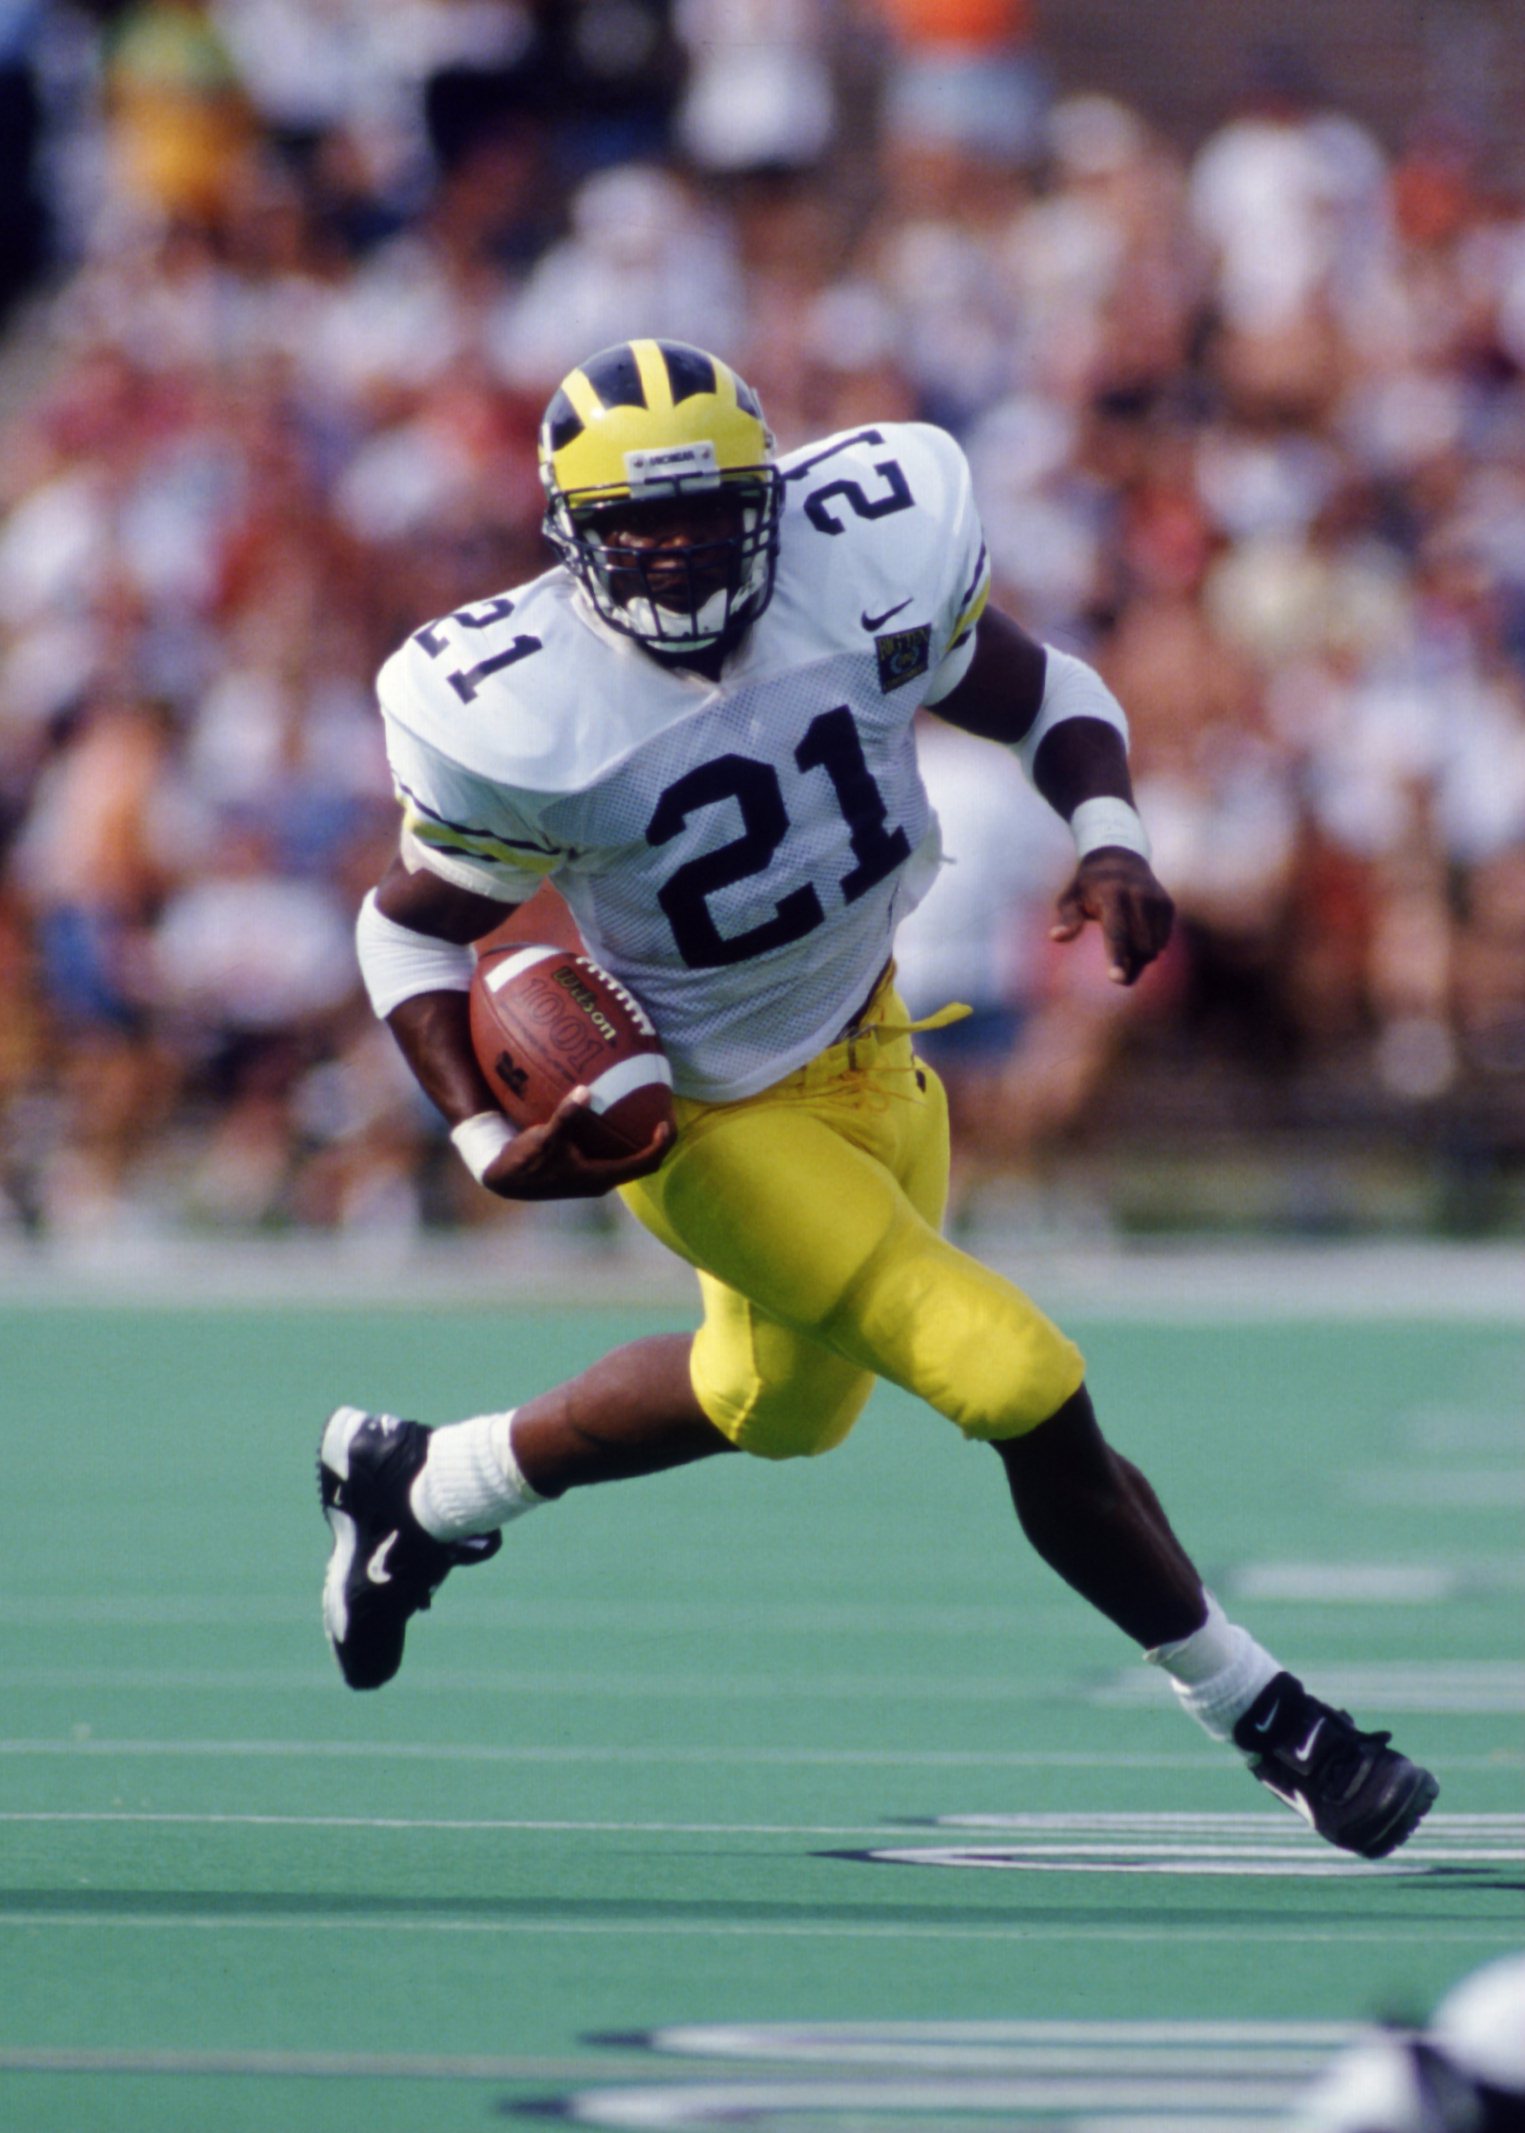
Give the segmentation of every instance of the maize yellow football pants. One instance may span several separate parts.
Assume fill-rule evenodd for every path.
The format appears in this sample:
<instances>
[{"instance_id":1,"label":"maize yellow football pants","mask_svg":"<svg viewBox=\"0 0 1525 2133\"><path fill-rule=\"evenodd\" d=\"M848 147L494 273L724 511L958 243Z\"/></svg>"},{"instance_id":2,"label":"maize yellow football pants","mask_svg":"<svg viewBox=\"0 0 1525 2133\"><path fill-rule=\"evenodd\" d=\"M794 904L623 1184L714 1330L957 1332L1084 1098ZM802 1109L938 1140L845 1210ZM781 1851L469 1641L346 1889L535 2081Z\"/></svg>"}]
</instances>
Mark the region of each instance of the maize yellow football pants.
<instances>
[{"instance_id":1,"label":"maize yellow football pants","mask_svg":"<svg viewBox=\"0 0 1525 2133\"><path fill-rule=\"evenodd\" d=\"M877 1374L919 1395L975 1440L1020 1436L1052 1415L1083 1383L1080 1352L1016 1286L949 1244L939 1233L948 1183L948 1112L940 1082L914 1055L905 1007L886 983L869 1007L860 1030L755 1097L720 1106L678 1099L678 1140L661 1170L620 1190L645 1228L698 1269L705 1315L693 1348L692 1383L705 1413L740 1449L772 1459L819 1453L840 1443L856 1421Z\"/></svg>"}]
</instances>

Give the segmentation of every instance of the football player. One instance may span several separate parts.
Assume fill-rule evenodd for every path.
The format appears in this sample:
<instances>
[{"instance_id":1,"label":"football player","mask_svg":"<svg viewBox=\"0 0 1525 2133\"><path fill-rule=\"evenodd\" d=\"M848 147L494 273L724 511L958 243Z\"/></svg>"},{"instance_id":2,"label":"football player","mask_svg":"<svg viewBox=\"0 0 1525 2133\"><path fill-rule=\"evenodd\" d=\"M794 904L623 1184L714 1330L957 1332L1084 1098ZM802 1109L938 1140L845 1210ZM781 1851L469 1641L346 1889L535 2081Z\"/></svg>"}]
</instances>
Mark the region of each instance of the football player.
<instances>
[{"instance_id":1,"label":"football player","mask_svg":"<svg viewBox=\"0 0 1525 2133\"><path fill-rule=\"evenodd\" d=\"M1376 1858L1407 1838L1438 1790L1432 1776L1310 1694L1208 1595L1145 1478L1102 1438L1075 1345L1020 1291L939 1234L948 1174L946 1104L893 987L894 928L936 876L939 834L917 772L912 718L920 706L1012 752L1074 834L1077 861L1052 930L1064 942L1097 925L1113 980L1130 987L1166 945L1173 914L1131 797L1124 712L1094 670L988 606L989 566L963 452L943 431L919 423L867 425L778 458L755 393L722 360L687 345L640 339L599 352L564 379L539 434L547 533L560 562L532 583L426 624L386 663L378 687L402 819L399 851L358 920L359 955L370 995L473 1174L490 1192L521 1200L618 1192L640 1222L698 1271L701 1330L637 1341L520 1407L438 1428L341 1407L321 1439L321 1496L333 1537L322 1611L345 1681L374 1689L399 1668L406 1624L451 1570L495 1553L505 1523L573 1489L739 1450L772 1460L823 1452L846 1437L878 1375L911 1390L998 1457L1027 1538L1051 1566L1169 1673L1189 1710L1332 1843ZM677 1123L628 1160L583 1152L574 1090L549 1122L515 1133L491 1099L468 1040L472 945L547 878L563 893L591 953L635 993L655 1022L673 1071Z\"/></svg>"},{"instance_id":2,"label":"football player","mask_svg":"<svg viewBox=\"0 0 1525 2133\"><path fill-rule=\"evenodd\" d=\"M1450 1990L1423 2028L1390 2023L1355 2042L1300 2101L1289 2122L1288 2133L1521 2133L1525 2126L1525 1953L1515 1952L1482 1965Z\"/></svg>"}]
</instances>

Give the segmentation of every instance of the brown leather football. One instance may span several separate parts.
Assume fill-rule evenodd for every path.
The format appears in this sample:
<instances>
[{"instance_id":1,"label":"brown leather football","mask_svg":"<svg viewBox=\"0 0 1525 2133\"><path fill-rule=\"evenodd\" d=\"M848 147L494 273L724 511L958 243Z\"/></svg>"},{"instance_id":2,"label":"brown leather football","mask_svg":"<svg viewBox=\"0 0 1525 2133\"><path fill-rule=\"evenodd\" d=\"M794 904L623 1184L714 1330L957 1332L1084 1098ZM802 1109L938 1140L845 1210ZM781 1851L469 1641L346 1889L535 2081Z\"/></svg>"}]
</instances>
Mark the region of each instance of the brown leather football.
<instances>
[{"instance_id":1,"label":"brown leather football","mask_svg":"<svg viewBox=\"0 0 1525 2133\"><path fill-rule=\"evenodd\" d=\"M671 1073L652 1022L630 992L590 957L549 945L512 943L480 954L469 994L470 1027L476 1058L498 1103L513 1124L521 1127L545 1121L571 1089L586 1086L592 1099L577 1134L587 1152L614 1157L646 1148L659 1123L673 1120Z\"/></svg>"}]
</instances>

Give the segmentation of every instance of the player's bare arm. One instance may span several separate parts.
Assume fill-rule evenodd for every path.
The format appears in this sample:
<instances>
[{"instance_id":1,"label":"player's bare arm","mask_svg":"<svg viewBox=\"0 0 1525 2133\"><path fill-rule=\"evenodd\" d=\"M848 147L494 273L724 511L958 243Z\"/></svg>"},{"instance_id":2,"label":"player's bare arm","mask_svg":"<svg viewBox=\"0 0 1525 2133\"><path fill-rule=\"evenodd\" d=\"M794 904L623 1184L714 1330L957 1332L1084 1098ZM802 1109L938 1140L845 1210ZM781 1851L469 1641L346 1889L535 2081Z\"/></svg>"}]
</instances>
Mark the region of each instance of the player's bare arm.
<instances>
[{"instance_id":1,"label":"player's bare arm","mask_svg":"<svg viewBox=\"0 0 1525 2133\"><path fill-rule=\"evenodd\" d=\"M577 1143L577 1125L587 1097L573 1090L545 1124L524 1128L507 1141L480 1173L480 1183L500 1197L517 1200L598 1197L658 1167L672 1138L670 1127L659 1127L649 1146L632 1156L615 1158L591 1156ZM499 1108L477 1064L471 1043L466 992L459 990L423 990L399 1002L385 1018L413 1074L452 1130L496 1113ZM450 883L425 868L409 869L398 856L378 884L374 905L383 918L422 937L466 947L500 926L513 907Z\"/></svg>"},{"instance_id":2,"label":"player's bare arm","mask_svg":"<svg viewBox=\"0 0 1525 2133\"><path fill-rule=\"evenodd\" d=\"M1090 920L1102 929L1112 981L1130 986L1167 945L1173 922L1173 904L1143 852L1102 841L1084 853L1058 901L1058 918L1050 937L1063 942L1075 939ZM1049 681L1050 653L1010 618L988 606L979 623L973 659L960 683L932 707L934 714L959 728L1019 750L1042 718ZM1071 715L1055 721L1039 737L1029 768L1034 787L1065 820L1075 826L1078 811L1093 801L1113 801L1132 814L1133 795L1125 741L1118 728L1103 718Z\"/></svg>"}]
</instances>

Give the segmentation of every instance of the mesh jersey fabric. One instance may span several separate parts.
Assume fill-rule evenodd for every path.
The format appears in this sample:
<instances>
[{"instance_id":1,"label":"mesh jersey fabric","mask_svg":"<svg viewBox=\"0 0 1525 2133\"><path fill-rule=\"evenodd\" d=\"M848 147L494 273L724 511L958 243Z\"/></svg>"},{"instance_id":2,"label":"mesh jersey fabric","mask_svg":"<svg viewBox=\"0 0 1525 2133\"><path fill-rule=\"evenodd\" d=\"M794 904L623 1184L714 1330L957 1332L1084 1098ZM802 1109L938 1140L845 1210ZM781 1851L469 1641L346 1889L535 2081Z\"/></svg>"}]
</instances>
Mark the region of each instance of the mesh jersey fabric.
<instances>
[{"instance_id":1,"label":"mesh jersey fabric","mask_svg":"<svg viewBox=\"0 0 1525 2133\"><path fill-rule=\"evenodd\" d=\"M385 665L378 685L408 856L450 879L513 904L547 877L563 892L591 952L641 999L660 1031L680 1094L719 1103L752 1095L806 1061L838 1034L889 958L896 923L923 896L938 866L938 831L916 767L913 714L957 670L988 585L988 566L963 454L949 436L924 424L883 424L810 446L782 461L786 498L775 598L715 680L665 666L598 620L563 570L425 626Z\"/></svg>"}]
</instances>

